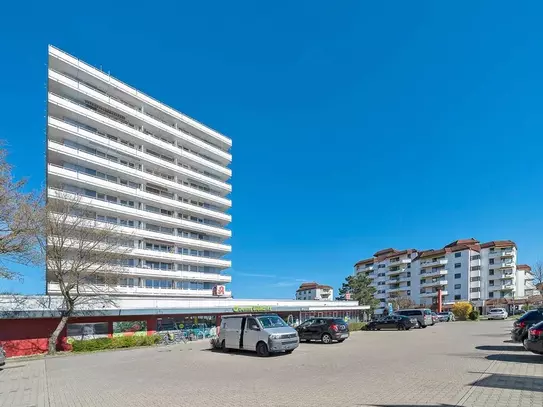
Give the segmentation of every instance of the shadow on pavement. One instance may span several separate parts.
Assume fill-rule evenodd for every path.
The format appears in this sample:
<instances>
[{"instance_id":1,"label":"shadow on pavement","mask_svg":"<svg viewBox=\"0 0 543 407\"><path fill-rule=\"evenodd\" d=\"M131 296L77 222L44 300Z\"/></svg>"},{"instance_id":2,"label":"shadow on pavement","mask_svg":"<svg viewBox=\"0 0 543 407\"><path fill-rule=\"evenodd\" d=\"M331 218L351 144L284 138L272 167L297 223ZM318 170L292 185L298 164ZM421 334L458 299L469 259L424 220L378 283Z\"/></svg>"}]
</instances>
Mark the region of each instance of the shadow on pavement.
<instances>
[{"instance_id":1,"label":"shadow on pavement","mask_svg":"<svg viewBox=\"0 0 543 407\"><path fill-rule=\"evenodd\" d=\"M427 404L359 404L356 406L381 407L416 407L420 406L431 407L454 407L454 405L446 404L435 404L431 405Z\"/></svg>"},{"instance_id":2,"label":"shadow on pavement","mask_svg":"<svg viewBox=\"0 0 543 407\"><path fill-rule=\"evenodd\" d=\"M528 376L506 375L502 374L492 374L487 377L476 381L471 384L472 386L494 388L519 390L543 392L543 378L540 377Z\"/></svg>"},{"instance_id":3,"label":"shadow on pavement","mask_svg":"<svg viewBox=\"0 0 543 407\"><path fill-rule=\"evenodd\" d=\"M527 354L495 354L486 356L486 359L491 360L510 362L521 363L543 364L543 356L532 354ZM539 380L543 380L543 378Z\"/></svg>"},{"instance_id":4,"label":"shadow on pavement","mask_svg":"<svg viewBox=\"0 0 543 407\"><path fill-rule=\"evenodd\" d=\"M513 346L515 345L508 345L510 346L504 345L499 346L501 345L494 346L488 345L484 345L482 346L476 346L475 349L487 351L525 351L524 347L521 345Z\"/></svg>"},{"instance_id":5,"label":"shadow on pavement","mask_svg":"<svg viewBox=\"0 0 543 407\"><path fill-rule=\"evenodd\" d=\"M202 352L206 352L215 353L222 356L244 356L249 357L260 358L256 352L239 350L229 349L228 352L224 352L220 349L205 348L200 350ZM286 355L286 353L273 353L268 356L268 358L280 357Z\"/></svg>"}]
</instances>

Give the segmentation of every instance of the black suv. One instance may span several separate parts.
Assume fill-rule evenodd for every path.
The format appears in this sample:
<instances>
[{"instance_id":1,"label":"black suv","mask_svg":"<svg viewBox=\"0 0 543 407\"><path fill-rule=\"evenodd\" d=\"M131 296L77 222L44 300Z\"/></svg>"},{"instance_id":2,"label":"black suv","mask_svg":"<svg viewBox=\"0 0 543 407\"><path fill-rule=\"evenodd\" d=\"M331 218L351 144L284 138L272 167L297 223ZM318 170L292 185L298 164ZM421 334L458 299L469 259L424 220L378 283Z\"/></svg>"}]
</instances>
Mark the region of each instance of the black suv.
<instances>
[{"instance_id":1,"label":"black suv","mask_svg":"<svg viewBox=\"0 0 543 407\"><path fill-rule=\"evenodd\" d=\"M319 340L326 344L330 344L334 340L342 342L349 337L349 331L347 323L343 319L319 317L306 320L296 328L298 333L300 342L315 340Z\"/></svg>"},{"instance_id":2,"label":"black suv","mask_svg":"<svg viewBox=\"0 0 543 407\"><path fill-rule=\"evenodd\" d=\"M511 332L511 338L513 341L520 342L524 343L528 336L528 332L531 327L539 322L543 321L543 308L539 308L534 310L531 310L522 315L519 319L514 322L514 326Z\"/></svg>"},{"instance_id":3,"label":"black suv","mask_svg":"<svg viewBox=\"0 0 543 407\"><path fill-rule=\"evenodd\" d=\"M374 331L376 330L387 329L408 330L418 325L418 321L415 317L411 317L400 315L393 314L370 322L367 326L367 329Z\"/></svg>"}]
</instances>

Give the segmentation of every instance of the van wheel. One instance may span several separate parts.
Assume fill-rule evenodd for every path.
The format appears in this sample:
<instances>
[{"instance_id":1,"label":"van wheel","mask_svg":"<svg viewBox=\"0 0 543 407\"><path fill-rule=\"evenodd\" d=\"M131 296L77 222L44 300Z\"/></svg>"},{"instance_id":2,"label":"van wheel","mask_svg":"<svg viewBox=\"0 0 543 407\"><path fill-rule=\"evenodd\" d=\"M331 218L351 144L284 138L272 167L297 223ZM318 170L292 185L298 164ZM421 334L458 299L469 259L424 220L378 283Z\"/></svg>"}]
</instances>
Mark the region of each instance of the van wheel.
<instances>
[{"instance_id":1,"label":"van wheel","mask_svg":"<svg viewBox=\"0 0 543 407\"><path fill-rule=\"evenodd\" d=\"M428 326L426 325L421 325L421 328L425 328Z\"/></svg>"},{"instance_id":2,"label":"van wheel","mask_svg":"<svg viewBox=\"0 0 543 407\"><path fill-rule=\"evenodd\" d=\"M223 353L228 353L229 351L229 350L226 346L225 340L224 339L221 343L221 349Z\"/></svg>"},{"instance_id":3,"label":"van wheel","mask_svg":"<svg viewBox=\"0 0 543 407\"><path fill-rule=\"evenodd\" d=\"M332 338L330 334L326 333L324 333L321 338L321 339L324 344L328 344L332 343Z\"/></svg>"},{"instance_id":4,"label":"van wheel","mask_svg":"<svg viewBox=\"0 0 543 407\"><path fill-rule=\"evenodd\" d=\"M265 357L269 356L269 351L267 346L264 342L260 342L257 344L256 351L257 355L261 357Z\"/></svg>"}]
</instances>

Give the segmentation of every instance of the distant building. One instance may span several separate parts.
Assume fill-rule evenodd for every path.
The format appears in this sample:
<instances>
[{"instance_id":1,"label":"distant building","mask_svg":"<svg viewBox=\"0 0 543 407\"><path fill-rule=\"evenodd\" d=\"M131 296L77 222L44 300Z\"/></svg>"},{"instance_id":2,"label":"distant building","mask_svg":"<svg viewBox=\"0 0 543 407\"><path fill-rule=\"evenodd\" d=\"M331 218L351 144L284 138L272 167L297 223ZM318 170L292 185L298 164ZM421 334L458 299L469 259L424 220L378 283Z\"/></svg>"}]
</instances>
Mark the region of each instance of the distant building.
<instances>
[{"instance_id":1,"label":"distant building","mask_svg":"<svg viewBox=\"0 0 543 407\"><path fill-rule=\"evenodd\" d=\"M365 273L372 281L371 285L376 289L375 298L381 301L376 313L383 312L389 302L397 297L409 299L421 306L431 306L437 304L437 296L441 295L442 303L452 303L456 301L469 301L479 307L483 307L487 301L496 302L530 297L539 293L532 281L534 277L529 266L517 263L517 246L513 241L505 240L482 243L473 238L457 240L437 250L419 250L415 249L399 250L391 248L380 250L371 257L355 264L355 273Z\"/></svg>"},{"instance_id":2,"label":"distant building","mask_svg":"<svg viewBox=\"0 0 543 407\"><path fill-rule=\"evenodd\" d=\"M296 292L296 300L319 300L330 301L334 300L333 289L331 286L326 285L322 285L315 282L307 282L302 284Z\"/></svg>"}]
</instances>

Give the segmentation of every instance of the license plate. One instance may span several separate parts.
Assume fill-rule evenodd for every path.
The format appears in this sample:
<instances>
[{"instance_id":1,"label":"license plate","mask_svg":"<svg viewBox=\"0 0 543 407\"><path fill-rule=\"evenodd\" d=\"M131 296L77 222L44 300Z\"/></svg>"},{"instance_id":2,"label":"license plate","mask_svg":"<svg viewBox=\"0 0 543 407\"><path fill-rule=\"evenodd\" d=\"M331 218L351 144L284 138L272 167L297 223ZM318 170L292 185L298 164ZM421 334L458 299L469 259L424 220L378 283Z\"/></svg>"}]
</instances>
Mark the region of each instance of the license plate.
<instances>
[{"instance_id":1,"label":"license plate","mask_svg":"<svg viewBox=\"0 0 543 407\"><path fill-rule=\"evenodd\" d=\"M348 338L349 335L347 334L343 334L342 333L341 338Z\"/></svg>"}]
</instances>

